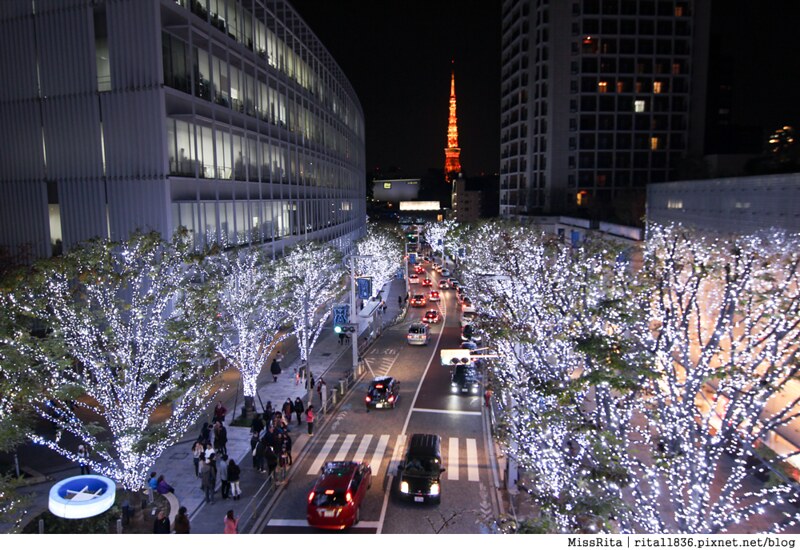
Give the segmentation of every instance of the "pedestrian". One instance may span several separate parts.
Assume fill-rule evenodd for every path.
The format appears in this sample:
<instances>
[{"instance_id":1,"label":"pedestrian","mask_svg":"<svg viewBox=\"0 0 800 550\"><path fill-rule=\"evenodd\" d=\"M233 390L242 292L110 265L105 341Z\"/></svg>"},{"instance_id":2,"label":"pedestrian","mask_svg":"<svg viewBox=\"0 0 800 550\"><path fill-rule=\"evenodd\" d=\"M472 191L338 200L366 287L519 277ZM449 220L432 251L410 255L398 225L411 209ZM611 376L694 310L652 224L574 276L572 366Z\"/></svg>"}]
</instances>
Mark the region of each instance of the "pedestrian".
<instances>
[{"instance_id":1,"label":"pedestrian","mask_svg":"<svg viewBox=\"0 0 800 550\"><path fill-rule=\"evenodd\" d=\"M315 379L312 371L311 373L309 368L309 384L308 388L310 389L314 387L315 385Z\"/></svg>"},{"instance_id":2,"label":"pedestrian","mask_svg":"<svg viewBox=\"0 0 800 550\"><path fill-rule=\"evenodd\" d=\"M199 477L199 469L200 461L204 454L204 448L202 443L199 438L194 444L192 448L193 460L195 472L196 477Z\"/></svg>"},{"instance_id":3,"label":"pedestrian","mask_svg":"<svg viewBox=\"0 0 800 550\"><path fill-rule=\"evenodd\" d=\"M263 414L263 420L266 426L272 419L274 411L271 401L268 401Z\"/></svg>"},{"instance_id":4,"label":"pedestrian","mask_svg":"<svg viewBox=\"0 0 800 550\"><path fill-rule=\"evenodd\" d=\"M305 410L303 403L300 397L298 396L295 401L293 406L295 414L296 414L297 420L298 425L302 425L301 415Z\"/></svg>"},{"instance_id":5,"label":"pedestrian","mask_svg":"<svg viewBox=\"0 0 800 550\"><path fill-rule=\"evenodd\" d=\"M281 460L283 464L291 466L293 464L292 451L292 440L289 434L287 433L281 435Z\"/></svg>"},{"instance_id":6,"label":"pedestrian","mask_svg":"<svg viewBox=\"0 0 800 550\"><path fill-rule=\"evenodd\" d=\"M163 510L159 510L156 518L154 521L153 534L170 534L170 523L168 518Z\"/></svg>"},{"instance_id":7,"label":"pedestrian","mask_svg":"<svg viewBox=\"0 0 800 550\"><path fill-rule=\"evenodd\" d=\"M282 372L281 368L280 363L277 359L278 358L274 358L272 363L271 366L270 371L273 376L273 382L277 382L278 377L281 373Z\"/></svg>"},{"instance_id":8,"label":"pedestrian","mask_svg":"<svg viewBox=\"0 0 800 550\"><path fill-rule=\"evenodd\" d=\"M238 534L238 520L234 516L234 510L229 510L226 515L224 519L224 534Z\"/></svg>"},{"instance_id":9,"label":"pedestrian","mask_svg":"<svg viewBox=\"0 0 800 550\"><path fill-rule=\"evenodd\" d=\"M216 480L214 469L211 464L210 460L207 459L202 462L200 474L201 474L201 487L204 491L205 499L205 503L214 503L214 496Z\"/></svg>"},{"instance_id":10,"label":"pedestrian","mask_svg":"<svg viewBox=\"0 0 800 550\"><path fill-rule=\"evenodd\" d=\"M221 484L220 490L222 499L227 499L230 495L230 487L228 475L228 456L224 453L220 458L217 464L217 470Z\"/></svg>"},{"instance_id":11,"label":"pedestrian","mask_svg":"<svg viewBox=\"0 0 800 550\"><path fill-rule=\"evenodd\" d=\"M279 462L278 456L273 448L268 445L264 445L264 455L265 461L267 465L268 470L268 474L271 476L277 467Z\"/></svg>"},{"instance_id":12,"label":"pedestrian","mask_svg":"<svg viewBox=\"0 0 800 550\"><path fill-rule=\"evenodd\" d=\"M491 405L490 401L493 393L491 389L487 388L484 394L484 399L485 405L486 407L490 407Z\"/></svg>"},{"instance_id":13,"label":"pedestrian","mask_svg":"<svg viewBox=\"0 0 800 550\"><path fill-rule=\"evenodd\" d=\"M164 495L168 493L175 493L174 488L166 482L164 475L159 475L157 482L157 489L156 489L159 494Z\"/></svg>"},{"instance_id":14,"label":"pedestrian","mask_svg":"<svg viewBox=\"0 0 800 550\"><path fill-rule=\"evenodd\" d=\"M227 430L224 425L220 421L215 425L214 432L214 449L217 454L227 454Z\"/></svg>"},{"instance_id":15,"label":"pedestrian","mask_svg":"<svg viewBox=\"0 0 800 550\"><path fill-rule=\"evenodd\" d=\"M382 304L382 310L383 314L385 314L387 310L387 305L384 300L384 302Z\"/></svg>"},{"instance_id":16,"label":"pedestrian","mask_svg":"<svg viewBox=\"0 0 800 550\"><path fill-rule=\"evenodd\" d=\"M339 344L340 346L343 345L344 341L345 335L344 333L340 333L338 334Z\"/></svg>"},{"instance_id":17,"label":"pedestrian","mask_svg":"<svg viewBox=\"0 0 800 550\"><path fill-rule=\"evenodd\" d=\"M283 416L287 421L287 423L291 421L292 414L294 411L294 407L291 398L287 398L287 399L282 408Z\"/></svg>"},{"instance_id":18,"label":"pedestrian","mask_svg":"<svg viewBox=\"0 0 800 550\"><path fill-rule=\"evenodd\" d=\"M228 472L228 481L230 485L232 500L239 500L241 493L240 484L240 478L241 470L234 460L230 459L228 463L227 474Z\"/></svg>"},{"instance_id":19,"label":"pedestrian","mask_svg":"<svg viewBox=\"0 0 800 550\"><path fill-rule=\"evenodd\" d=\"M190 523L189 518L187 512L187 508L181 505L175 518L174 527L174 532L177 534L190 534Z\"/></svg>"},{"instance_id":20,"label":"pedestrian","mask_svg":"<svg viewBox=\"0 0 800 550\"><path fill-rule=\"evenodd\" d=\"M320 378L316 386L316 392L318 396L319 402L322 403L322 387L325 383L323 378Z\"/></svg>"},{"instance_id":21,"label":"pedestrian","mask_svg":"<svg viewBox=\"0 0 800 550\"><path fill-rule=\"evenodd\" d=\"M252 453L253 461L253 468L257 471L263 473L264 471L264 450L265 444L263 439L259 439Z\"/></svg>"},{"instance_id":22,"label":"pedestrian","mask_svg":"<svg viewBox=\"0 0 800 550\"><path fill-rule=\"evenodd\" d=\"M210 442L210 434L211 430L208 422L205 422L202 428L201 429L200 440L205 444Z\"/></svg>"},{"instance_id":23,"label":"pedestrian","mask_svg":"<svg viewBox=\"0 0 800 550\"><path fill-rule=\"evenodd\" d=\"M314 412L314 408L313 405L309 405L308 409L306 411L306 420L308 427L308 434L313 435Z\"/></svg>"},{"instance_id":24,"label":"pedestrian","mask_svg":"<svg viewBox=\"0 0 800 550\"><path fill-rule=\"evenodd\" d=\"M158 485L158 481L156 472L151 472L149 477L147 486L148 498L148 503L152 504L154 501L154 495L157 489Z\"/></svg>"},{"instance_id":25,"label":"pedestrian","mask_svg":"<svg viewBox=\"0 0 800 550\"><path fill-rule=\"evenodd\" d=\"M221 401L218 402L214 410L213 422L217 422L221 423L225 421L224 420L227 410Z\"/></svg>"},{"instance_id":26,"label":"pedestrian","mask_svg":"<svg viewBox=\"0 0 800 550\"><path fill-rule=\"evenodd\" d=\"M88 463L89 455L88 447L81 444L78 448L77 454L79 458L80 470L81 475L90 475L90 468Z\"/></svg>"}]
</instances>

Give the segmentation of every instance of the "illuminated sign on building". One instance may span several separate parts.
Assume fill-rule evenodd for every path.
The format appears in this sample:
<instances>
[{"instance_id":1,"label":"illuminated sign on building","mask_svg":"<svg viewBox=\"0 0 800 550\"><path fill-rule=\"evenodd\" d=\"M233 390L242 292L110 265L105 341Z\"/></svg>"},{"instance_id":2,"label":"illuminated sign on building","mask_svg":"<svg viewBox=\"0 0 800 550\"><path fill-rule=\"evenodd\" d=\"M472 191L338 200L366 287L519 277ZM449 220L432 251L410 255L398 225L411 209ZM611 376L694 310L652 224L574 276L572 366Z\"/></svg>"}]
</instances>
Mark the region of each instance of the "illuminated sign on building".
<instances>
[{"instance_id":1,"label":"illuminated sign on building","mask_svg":"<svg viewBox=\"0 0 800 550\"><path fill-rule=\"evenodd\" d=\"M437 201L401 201L398 208L402 211L433 211L440 210L440 203Z\"/></svg>"}]
</instances>

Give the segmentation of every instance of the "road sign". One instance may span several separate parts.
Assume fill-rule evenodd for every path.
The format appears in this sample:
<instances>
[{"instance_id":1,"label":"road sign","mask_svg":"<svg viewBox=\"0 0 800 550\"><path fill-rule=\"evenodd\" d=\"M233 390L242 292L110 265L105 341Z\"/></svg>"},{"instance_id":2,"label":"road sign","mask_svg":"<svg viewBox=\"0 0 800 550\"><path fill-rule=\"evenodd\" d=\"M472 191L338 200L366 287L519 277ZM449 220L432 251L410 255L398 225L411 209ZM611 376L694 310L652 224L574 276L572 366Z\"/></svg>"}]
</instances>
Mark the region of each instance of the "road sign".
<instances>
[{"instance_id":1,"label":"road sign","mask_svg":"<svg viewBox=\"0 0 800 550\"><path fill-rule=\"evenodd\" d=\"M415 253L409 253L409 263L412 264L412 265L417 263L417 254Z\"/></svg>"},{"instance_id":2,"label":"road sign","mask_svg":"<svg viewBox=\"0 0 800 550\"><path fill-rule=\"evenodd\" d=\"M338 304L333 306L333 324L336 326L340 326L349 323L349 304Z\"/></svg>"},{"instance_id":3,"label":"road sign","mask_svg":"<svg viewBox=\"0 0 800 550\"><path fill-rule=\"evenodd\" d=\"M369 299L372 295L372 279L368 277L361 277L356 279L357 287L357 293L359 298L364 299Z\"/></svg>"}]
</instances>

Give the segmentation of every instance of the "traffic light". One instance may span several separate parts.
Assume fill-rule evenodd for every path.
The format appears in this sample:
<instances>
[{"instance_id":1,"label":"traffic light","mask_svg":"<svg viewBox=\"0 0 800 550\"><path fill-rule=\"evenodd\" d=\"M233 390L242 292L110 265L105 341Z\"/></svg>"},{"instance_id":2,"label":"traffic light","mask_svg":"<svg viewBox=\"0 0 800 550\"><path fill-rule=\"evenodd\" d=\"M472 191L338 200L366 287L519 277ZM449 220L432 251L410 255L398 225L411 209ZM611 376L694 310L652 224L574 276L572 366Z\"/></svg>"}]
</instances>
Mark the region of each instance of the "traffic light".
<instances>
[{"instance_id":1,"label":"traffic light","mask_svg":"<svg viewBox=\"0 0 800 550\"><path fill-rule=\"evenodd\" d=\"M355 326L348 324L338 324L334 326L334 330L336 334L343 334L355 332Z\"/></svg>"},{"instance_id":2,"label":"traffic light","mask_svg":"<svg viewBox=\"0 0 800 550\"><path fill-rule=\"evenodd\" d=\"M463 326L463 334L465 338L470 339L473 337L474 331L473 333L473 328L471 324L470 324Z\"/></svg>"}]
</instances>

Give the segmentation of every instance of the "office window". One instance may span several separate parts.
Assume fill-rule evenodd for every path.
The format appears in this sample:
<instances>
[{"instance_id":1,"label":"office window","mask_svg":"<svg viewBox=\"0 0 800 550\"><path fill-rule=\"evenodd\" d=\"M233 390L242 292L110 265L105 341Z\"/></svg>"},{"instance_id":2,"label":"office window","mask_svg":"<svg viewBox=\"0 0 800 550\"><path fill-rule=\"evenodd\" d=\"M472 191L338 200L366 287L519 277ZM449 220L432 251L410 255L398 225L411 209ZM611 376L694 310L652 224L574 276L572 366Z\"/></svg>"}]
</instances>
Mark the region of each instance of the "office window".
<instances>
[{"instance_id":1,"label":"office window","mask_svg":"<svg viewBox=\"0 0 800 550\"><path fill-rule=\"evenodd\" d=\"M634 103L634 111L638 113L641 113L645 112L646 108L646 102L643 100L635 100Z\"/></svg>"},{"instance_id":2,"label":"office window","mask_svg":"<svg viewBox=\"0 0 800 550\"><path fill-rule=\"evenodd\" d=\"M606 93L608 90L608 82L604 81L599 81L597 84L597 88L599 93Z\"/></svg>"},{"instance_id":3,"label":"office window","mask_svg":"<svg viewBox=\"0 0 800 550\"><path fill-rule=\"evenodd\" d=\"M653 93L658 94L662 92L662 82L658 81L654 81L653 84Z\"/></svg>"},{"instance_id":4,"label":"office window","mask_svg":"<svg viewBox=\"0 0 800 550\"><path fill-rule=\"evenodd\" d=\"M651 137L650 140L650 150L655 151L659 149L659 144L660 142L658 137Z\"/></svg>"}]
</instances>

